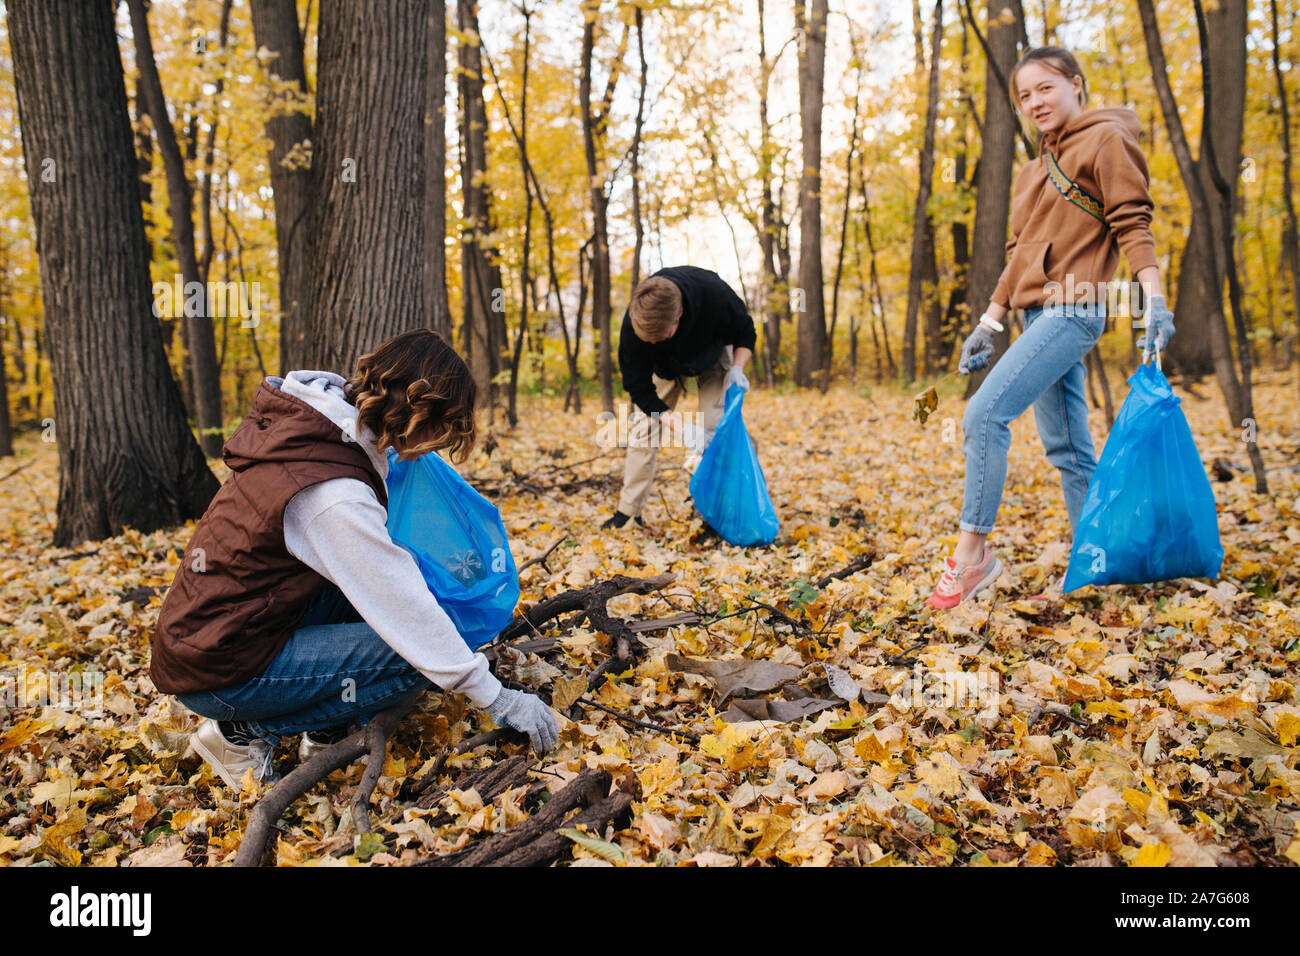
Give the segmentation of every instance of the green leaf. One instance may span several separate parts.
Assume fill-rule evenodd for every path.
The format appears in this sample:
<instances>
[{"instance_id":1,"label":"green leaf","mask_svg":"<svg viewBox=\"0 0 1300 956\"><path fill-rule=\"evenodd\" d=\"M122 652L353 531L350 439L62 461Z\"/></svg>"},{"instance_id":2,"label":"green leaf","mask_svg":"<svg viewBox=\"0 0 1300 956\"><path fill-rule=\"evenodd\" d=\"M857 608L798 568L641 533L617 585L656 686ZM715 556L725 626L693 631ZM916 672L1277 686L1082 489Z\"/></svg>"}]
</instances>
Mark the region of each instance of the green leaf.
<instances>
[{"instance_id":1,"label":"green leaf","mask_svg":"<svg viewBox=\"0 0 1300 956\"><path fill-rule=\"evenodd\" d=\"M625 856L620 847L615 844L597 838L573 828L563 828L555 831L559 834L568 838L583 848L612 863L620 863L625 862Z\"/></svg>"},{"instance_id":2,"label":"green leaf","mask_svg":"<svg viewBox=\"0 0 1300 956\"><path fill-rule=\"evenodd\" d=\"M157 840L161 836L174 832L168 823L164 823L147 832L142 841L144 846L148 846Z\"/></svg>"},{"instance_id":3,"label":"green leaf","mask_svg":"<svg viewBox=\"0 0 1300 956\"><path fill-rule=\"evenodd\" d=\"M816 588L812 587L807 578L797 578L791 590L791 600L796 608L801 608L811 603L817 599L819 592Z\"/></svg>"},{"instance_id":4,"label":"green leaf","mask_svg":"<svg viewBox=\"0 0 1300 956\"><path fill-rule=\"evenodd\" d=\"M354 852L358 860L365 861L377 853L386 850L385 845L381 837L373 832L367 832L357 838Z\"/></svg>"}]
</instances>

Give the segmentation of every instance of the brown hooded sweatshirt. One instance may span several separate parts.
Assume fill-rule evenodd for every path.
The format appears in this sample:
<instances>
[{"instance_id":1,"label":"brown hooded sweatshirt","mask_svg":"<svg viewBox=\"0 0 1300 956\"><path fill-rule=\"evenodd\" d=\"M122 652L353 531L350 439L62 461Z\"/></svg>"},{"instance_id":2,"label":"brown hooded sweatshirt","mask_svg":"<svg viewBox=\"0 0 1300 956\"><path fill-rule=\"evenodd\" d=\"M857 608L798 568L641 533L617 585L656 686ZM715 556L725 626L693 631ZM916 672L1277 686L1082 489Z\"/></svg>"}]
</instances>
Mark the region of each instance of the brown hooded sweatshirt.
<instances>
[{"instance_id":1,"label":"brown hooded sweatshirt","mask_svg":"<svg viewBox=\"0 0 1300 956\"><path fill-rule=\"evenodd\" d=\"M1126 108L1098 108L1081 112L1059 129L1043 135L1039 156L1025 165L1017 177L1012 202L1012 236L1005 249L1009 258L991 300L1007 308L1042 306L1050 301L1085 304L1108 301L1105 288L1117 269L1121 248L1134 274L1147 267L1157 265L1150 226L1153 208L1146 161L1137 138L1141 128L1136 112ZM1063 196L1049 178L1044 152L1052 153L1064 174L1103 205L1105 223Z\"/></svg>"}]
</instances>

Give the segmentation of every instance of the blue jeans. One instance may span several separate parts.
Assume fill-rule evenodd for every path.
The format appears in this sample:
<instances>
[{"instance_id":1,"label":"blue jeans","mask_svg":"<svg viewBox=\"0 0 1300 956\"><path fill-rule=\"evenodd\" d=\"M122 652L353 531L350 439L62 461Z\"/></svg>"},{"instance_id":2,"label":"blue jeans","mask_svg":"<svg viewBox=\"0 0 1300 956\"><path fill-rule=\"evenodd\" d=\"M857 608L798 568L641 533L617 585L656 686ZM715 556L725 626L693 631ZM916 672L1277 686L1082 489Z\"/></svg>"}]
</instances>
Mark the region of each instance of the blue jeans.
<instances>
[{"instance_id":1,"label":"blue jeans","mask_svg":"<svg viewBox=\"0 0 1300 956\"><path fill-rule=\"evenodd\" d=\"M283 736L344 725L354 720L364 720L402 700L417 696L432 683L396 652L362 619L337 587L330 585L310 603L297 629L262 674L240 685L176 696L178 700L195 713L215 720L247 722L260 737L277 746Z\"/></svg>"},{"instance_id":2,"label":"blue jeans","mask_svg":"<svg viewBox=\"0 0 1300 956\"><path fill-rule=\"evenodd\" d=\"M968 404L964 417L965 486L960 530L986 534L992 529L1005 484L1011 423L1033 403L1036 424L1049 461L1058 468L1072 531L1076 529L1091 477L1097 463L1088 427L1084 359L1105 330L1105 303L1087 306L1065 305L1028 308L1024 316L1024 331L997 362Z\"/></svg>"}]
</instances>

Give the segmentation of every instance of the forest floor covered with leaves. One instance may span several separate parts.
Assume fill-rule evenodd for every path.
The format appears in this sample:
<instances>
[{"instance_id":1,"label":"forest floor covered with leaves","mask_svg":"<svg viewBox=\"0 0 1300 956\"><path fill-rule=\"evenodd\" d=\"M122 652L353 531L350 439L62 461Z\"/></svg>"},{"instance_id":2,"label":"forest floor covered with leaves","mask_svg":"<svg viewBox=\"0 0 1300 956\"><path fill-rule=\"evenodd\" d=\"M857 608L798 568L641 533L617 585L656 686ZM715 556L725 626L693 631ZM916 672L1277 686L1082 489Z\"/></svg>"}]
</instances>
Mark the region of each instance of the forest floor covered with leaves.
<instances>
[{"instance_id":1,"label":"forest floor covered with leaves","mask_svg":"<svg viewBox=\"0 0 1300 956\"><path fill-rule=\"evenodd\" d=\"M696 622L641 632L637 664L588 692L588 678L611 653L611 641L589 624L558 620L532 639L530 652L501 651L497 674L540 690L566 715L558 748L533 764L532 778L554 791L585 767L604 768L635 798L628 827L572 836L576 865L825 865L1300 865L1300 666L1300 419L1294 375L1267 377L1255 396L1271 495L1255 495L1247 455L1239 431L1229 431L1211 382L1199 400L1178 388L1206 467L1223 458L1214 487L1226 555L1220 580L1083 589L1062 598L1043 591L1066 570L1070 532L1056 475L1043 457L1030 414L1015 424L1006 492L992 544L1007 565L996 594L947 613L923 605L956 538L962 486L961 397L948 391L926 426L913 422L910 396L884 387L749 395L744 408L782 525L773 546L743 550L704 537L690 510L682 450L665 450L645 529L599 530L616 503L623 458L597 446L596 408L574 418L548 398L523 402L520 427L487 441L461 470L499 504L520 566L568 535L546 560L522 570L523 606L618 575L677 577L660 591L611 599L609 611L631 621L695 614ZM11 684L0 718L0 865L216 865L232 860L257 794L234 795L186 746L196 719L148 680L149 634L193 525L59 549L49 547L58 482L55 448L29 435L0 470L0 670ZM433 807L415 807L402 786L424 775L443 750L492 726L460 697L430 691L393 736L372 805L373 835L356 841L348 806L363 767L337 771L287 811L273 849L279 864L403 865L460 849L529 817L520 787L491 797L451 787ZM27 702L49 681L94 668L103 674L103 712L15 705L13 679L26 680ZM447 758L442 782L526 749L505 742ZM295 738L277 753L286 769L297 759ZM860 571L818 585L865 554ZM1091 416L1100 453L1105 421Z\"/></svg>"}]
</instances>

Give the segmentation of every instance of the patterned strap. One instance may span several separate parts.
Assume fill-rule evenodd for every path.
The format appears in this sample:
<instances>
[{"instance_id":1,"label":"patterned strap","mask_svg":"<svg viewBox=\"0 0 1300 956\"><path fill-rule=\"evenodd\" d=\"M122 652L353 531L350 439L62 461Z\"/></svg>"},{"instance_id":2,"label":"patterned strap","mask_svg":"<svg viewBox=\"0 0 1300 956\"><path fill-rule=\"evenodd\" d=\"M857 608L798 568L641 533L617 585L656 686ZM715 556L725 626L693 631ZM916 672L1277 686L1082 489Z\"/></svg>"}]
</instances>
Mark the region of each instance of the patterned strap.
<instances>
[{"instance_id":1,"label":"patterned strap","mask_svg":"<svg viewBox=\"0 0 1300 956\"><path fill-rule=\"evenodd\" d=\"M1062 171L1053 154L1049 151L1043 151L1049 180L1063 197L1101 222L1105 223L1104 208L1100 201L1083 190Z\"/></svg>"}]
</instances>

